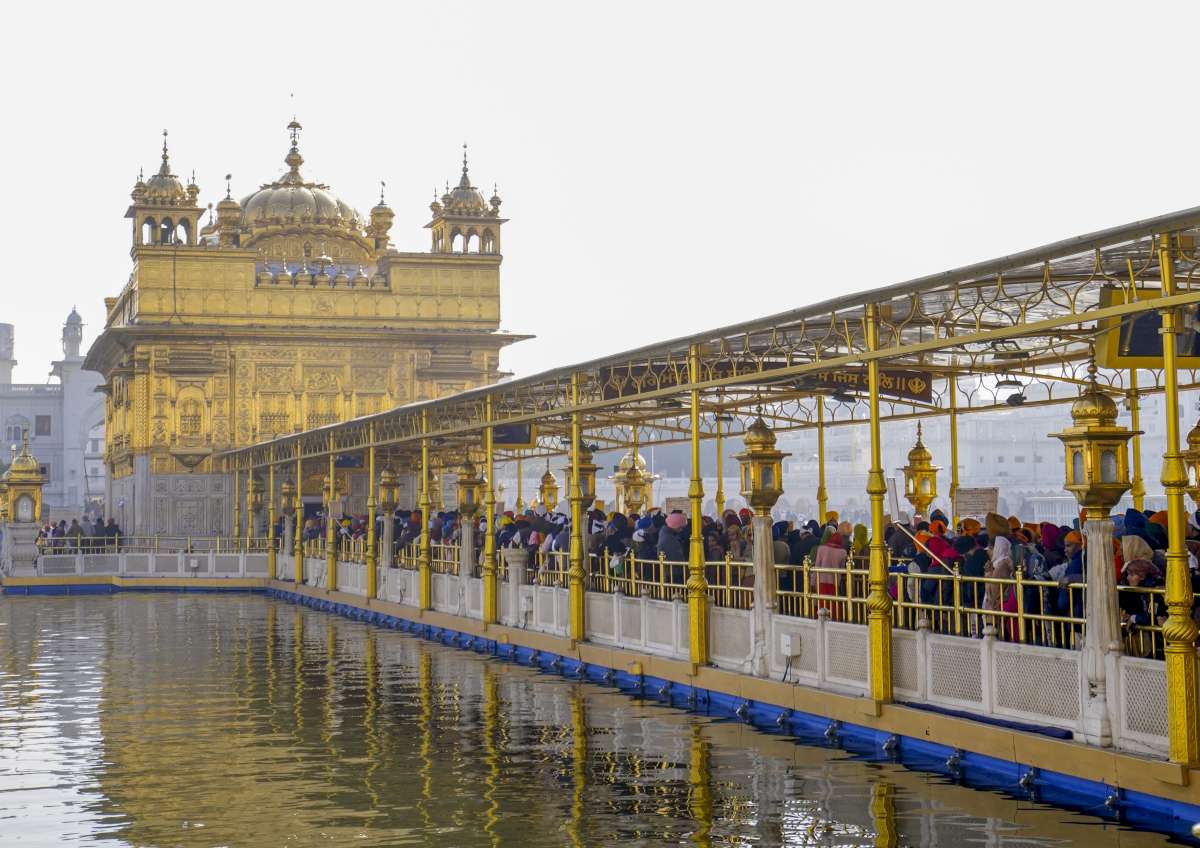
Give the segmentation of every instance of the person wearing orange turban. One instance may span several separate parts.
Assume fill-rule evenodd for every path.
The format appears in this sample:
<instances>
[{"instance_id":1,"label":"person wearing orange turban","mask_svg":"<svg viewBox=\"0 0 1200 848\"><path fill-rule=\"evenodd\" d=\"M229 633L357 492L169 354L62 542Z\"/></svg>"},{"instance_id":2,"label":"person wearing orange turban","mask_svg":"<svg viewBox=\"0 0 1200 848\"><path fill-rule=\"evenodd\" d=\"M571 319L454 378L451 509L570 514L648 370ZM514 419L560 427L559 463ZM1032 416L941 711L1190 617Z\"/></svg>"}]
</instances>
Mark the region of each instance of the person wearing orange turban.
<instances>
[{"instance_id":1,"label":"person wearing orange turban","mask_svg":"<svg viewBox=\"0 0 1200 848\"><path fill-rule=\"evenodd\" d=\"M973 536L978 534L982 528L981 524L978 520L971 518L965 518L960 523L961 531L963 535Z\"/></svg>"}]
</instances>

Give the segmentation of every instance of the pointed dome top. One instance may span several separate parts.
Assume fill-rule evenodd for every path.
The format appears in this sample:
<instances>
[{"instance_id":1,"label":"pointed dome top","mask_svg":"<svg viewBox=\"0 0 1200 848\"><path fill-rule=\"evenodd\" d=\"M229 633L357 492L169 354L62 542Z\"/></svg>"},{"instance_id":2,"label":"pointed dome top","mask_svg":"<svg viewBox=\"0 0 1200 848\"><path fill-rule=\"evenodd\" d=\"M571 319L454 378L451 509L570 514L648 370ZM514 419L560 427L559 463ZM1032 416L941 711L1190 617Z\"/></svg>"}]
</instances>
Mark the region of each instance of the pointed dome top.
<instances>
[{"instance_id":1,"label":"pointed dome top","mask_svg":"<svg viewBox=\"0 0 1200 848\"><path fill-rule=\"evenodd\" d=\"M82 325L82 320L80 315L79 315L75 306L74 305L66 320L67 325Z\"/></svg>"},{"instance_id":2,"label":"pointed dome top","mask_svg":"<svg viewBox=\"0 0 1200 848\"><path fill-rule=\"evenodd\" d=\"M242 198L240 202L242 213L241 225L246 228L265 227L277 224L301 225L308 229L341 235L361 236L364 219L353 207L332 193L327 185L306 181L299 170L304 161L298 149L298 139L301 125L294 119L287 126L290 137L290 148L284 160L289 170L271 183L264 184L256 191Z\"/></svg>"},{"instance_id":3,"label":"pointed dome top","mask_svg":"<svg viewBox=\"0 0 1200 848\"><path fill-rule=\"evenodd\" d=\"M909 452L907 457L910 465L922 465L931 463L933 458L930 450L924 444L922 438L922 425L918 420L917 434L917 438L916 442Z\"/></svg>"},{"instance_id":4,"label":"pointed dome top","mask_svg":"<svg viewBox=\"0 0 1200 848\"><path fill-rule=\"evenodd\" d=\"M475 216L482 216L488 214L488 207L482 195L471 183L469 176L467 149L467 144L463 143L463 162L460 180L457 186L443 197L443 204L446 214L452 215Z\"/></svg>"},{"instance_id":5,"label":"pointed dome top","mask_svg":"<svg viewBox=\"0 0 1200 848\"><path fill-rule=\"evenodd\" d=\"M1119 413L1117 405L1109 395L1101 391L1096 379L1096 367L1093 361L1088 367L1089 379L1084 391L1072 405L1071 416L1076 426L1085 425L1095 425L1109 427L1114 426Z\"/></svg>"},{"instance_id":6,"label":"pointed dome top","mask_svg":"<svg viewBox=\"0 0 1200 848\"><path fill-rule=\"evenodd\" d=\"M179 179L171 171L167 142L168 131L164 129L161 162L158 172L149 179L143 186L140 179L138 185L135 185L135 193L141 188L140 197L149 203L161 205L179 205L189 200L189 193Z\"/></svg>"}]
</instances>

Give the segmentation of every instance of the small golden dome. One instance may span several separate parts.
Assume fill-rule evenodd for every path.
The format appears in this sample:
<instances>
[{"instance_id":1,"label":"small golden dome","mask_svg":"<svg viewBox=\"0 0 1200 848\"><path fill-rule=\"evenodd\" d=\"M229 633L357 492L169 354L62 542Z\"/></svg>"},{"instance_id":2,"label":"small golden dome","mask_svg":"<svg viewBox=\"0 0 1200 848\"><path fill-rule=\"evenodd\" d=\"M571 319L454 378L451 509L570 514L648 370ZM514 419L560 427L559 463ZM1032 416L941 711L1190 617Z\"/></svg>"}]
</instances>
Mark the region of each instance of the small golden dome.
<instances>
[{"instance_id":1,"label":"small golden dome","mask_svg":"<svg viewBox=\"0 0 1200 848\"><path fill-rule=\"evenodd\" d=\"M470 182L466 150L464 143L463 167L459 183L455 188L442 197L442 204L445 214L478 217L488 215L488 206L482 195Z\"/></svg>"},{"instance_id":2,"label":"small golden dome","mask_svg":"<svg viewBox=\"0 0 1200 848\"><path fill-rule=\"evenodd\" d=\"M1085 425L1114 426L1118 415L1118 407L1112 398L1101 390L1093 378L1078 399L1072 404L1071 411L1072 418L1076 425Z\"/></svg>"},{"instance_id":3,"label":"small golden dome","mask_svg":"<svg viewBox=\"0 0 1200 848\"><path fill-rule=\"evenodd\" d=\"M1186 439L1189 449L1193 451L1200 451L1200 421L1198 421L1189 432Z\"/></svg>"},{"instance_id":4,"label":"small golden dome","mask_svg":"<svg viewBox=\"0 0 1200 848\"><path fill-rule=\"evenodd\" d=\"M643 472L647 471L647 464L645 458L639 453L635 454L631 449L620 461L618 467L619 472L625 472L634 466L636 457L636 465L638 471Z\"/></svg>"},{"instance_id":5,"label":"small golden dome","mask_svg":"<svg viewBox=\"0 0 1200 848\"><path fill-rule=\"evenodd\" d=\"M159 205L180 205L186 202L191 202L194 198L175 175L171 172L166 138L167 134L164 129L164 138L160 168L143 186L140 181L135 187L136 201Z\"/></svg>"},{"instance_id":6,"label":"small golden dome","mask_svg":"<svg viewBox=\"0 0 1200 848\"><path fill-rule=\"evenodd\" d=\"M543 485L552 484L557 484L557 478L548 468L540 479L540 480Z\"/></svg>"},{"instance_id":7,"label":"small golden dome","mask_svg":"<svg viewBox=\"0 0 1200 848\"><path fill-rule=\"evenodd\" d=\"M909 465L927 465L931 463L933 458L930 450L924 445L922 437L922 428L920 422L918 422L917 441L908 453L907 457Z\"/></svg>"},{"instance_id":8,"label":"small golden dome","mask_svg":"<svg viewBox=\"0 0 1200 848\"><path fill-rule=\"evenodd\" d=\"M14 459L2 479L9 483L42 483L42 477L40 464L35 456L30 451L28 431L24 433L22 450Z\"/></svg>"},{"instance_id":9,"label":"small golden dome","mask_svg":"<svg viewBox=\"0 0 1200 848\"><path fill-rule=\"evenodd\" d=\"M742 436L746 451L774 450L776 443L776 437L774 433L766 424L760 414Z\"/></svg>"}]
</instances>

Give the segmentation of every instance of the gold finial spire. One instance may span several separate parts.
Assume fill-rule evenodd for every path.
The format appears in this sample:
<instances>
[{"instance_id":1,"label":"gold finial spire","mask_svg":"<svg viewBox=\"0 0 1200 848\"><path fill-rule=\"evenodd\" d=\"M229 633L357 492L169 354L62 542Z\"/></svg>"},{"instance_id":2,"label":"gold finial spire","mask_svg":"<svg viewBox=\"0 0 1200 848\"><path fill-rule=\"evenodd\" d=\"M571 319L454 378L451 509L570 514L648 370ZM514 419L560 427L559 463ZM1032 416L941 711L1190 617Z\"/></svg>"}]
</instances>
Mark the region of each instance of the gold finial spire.
<instances>
[{"instance_id":1,"label":"gold finial spire","mask_svg":"<svg viewBox=\"0 0 1200 848\"><path fill-rule=\"evenodd\" d=\"M162 152L160 168L158 174L165 176L170 175L169 157L167 139L169 130L165 129L162 131L163 139Z\"/></svg>"},{"instance_id":2,"label":"gold finial spire","mask_svg":"<svg viewBox=\"0 0 1200 848\"><path fill-rule=\"evenodd\" d=\"M232 176L229 172L225 176L227 187L226 199L231 199L231 180Z\"/></svg>"},{"instance_id":3,"label":"gold finial spire","mask_svg":"<svg viewBox=\"0 0 1200 848\"><path fill-rule=\"evenodd\" d=\"M385 193L386 183L384 180L380 180L380 198L379 205L386 205L385 200Z\"/></svg>"}]
</instances>

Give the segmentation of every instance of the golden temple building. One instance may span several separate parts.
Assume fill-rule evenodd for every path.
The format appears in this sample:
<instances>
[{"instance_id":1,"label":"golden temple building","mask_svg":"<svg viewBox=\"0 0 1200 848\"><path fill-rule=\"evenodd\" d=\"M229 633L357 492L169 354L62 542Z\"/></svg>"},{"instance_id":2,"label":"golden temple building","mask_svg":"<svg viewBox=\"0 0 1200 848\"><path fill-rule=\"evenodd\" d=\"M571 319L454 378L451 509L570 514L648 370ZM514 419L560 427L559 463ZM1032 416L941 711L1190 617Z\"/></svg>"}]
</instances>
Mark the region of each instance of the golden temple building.
<instances>
[{"instance_id":1,"label":"golden temple building","mask_svg":"<svg viewBox=\"0 0 1200 848\"><path fill-rule=\"evenodd\" d=\"M460 182L430 205L430 252L400 252L388 239L394 215L382 196L367 216L301 172L300 123L292 121L284 174L237 201L227 183L225 196L205 213L194 178L186 184L172 172L165 132L160 167L149 179L138 178L131 194L132 271L120 294L105 299L106 327L88 353L85 368L102 373L106 405L107 509L127 534L203 535L229 532L232 519L231 481L213 465L214 453L497 381L500 348L527 337L500 332L500 197L484 197L470 182L465 147Z\"/></svg>"}]
</instances>

